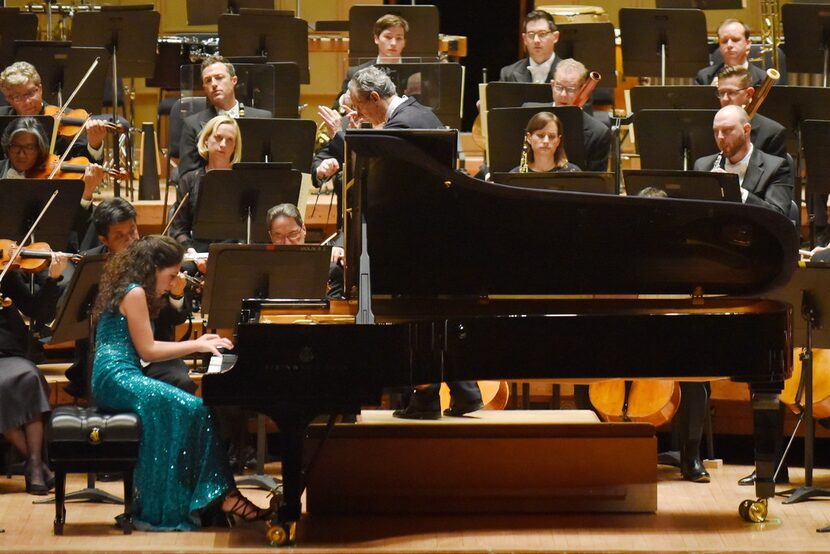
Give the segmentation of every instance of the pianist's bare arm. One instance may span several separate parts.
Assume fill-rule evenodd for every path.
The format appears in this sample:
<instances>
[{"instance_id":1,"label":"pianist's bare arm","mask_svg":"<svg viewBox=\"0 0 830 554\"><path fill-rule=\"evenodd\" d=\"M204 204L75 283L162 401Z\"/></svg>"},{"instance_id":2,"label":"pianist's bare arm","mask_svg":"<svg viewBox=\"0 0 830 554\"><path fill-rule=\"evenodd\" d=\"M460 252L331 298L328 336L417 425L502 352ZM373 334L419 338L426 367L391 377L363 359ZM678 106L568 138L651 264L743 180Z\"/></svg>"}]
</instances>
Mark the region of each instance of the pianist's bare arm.
<instances>
[{"instance_id":1,"label":"pianist's bare arm","mask_svg":"<svg viewBox=\"0 0 830 554\"><path fill-rule=\"evenodd\" d=\"M198 339L178 342L158 341L154 339L153 331L151 326L145 291L140 287L136 287L126 294L121 303L120 311L127 318L129 334L137 353L141 359L147 362L155 362L179 358L195 352L211 353L219 356L218 348L232 349L233 345L229 340L215 335L202 335Z\"/></svg>"}]
</instances>

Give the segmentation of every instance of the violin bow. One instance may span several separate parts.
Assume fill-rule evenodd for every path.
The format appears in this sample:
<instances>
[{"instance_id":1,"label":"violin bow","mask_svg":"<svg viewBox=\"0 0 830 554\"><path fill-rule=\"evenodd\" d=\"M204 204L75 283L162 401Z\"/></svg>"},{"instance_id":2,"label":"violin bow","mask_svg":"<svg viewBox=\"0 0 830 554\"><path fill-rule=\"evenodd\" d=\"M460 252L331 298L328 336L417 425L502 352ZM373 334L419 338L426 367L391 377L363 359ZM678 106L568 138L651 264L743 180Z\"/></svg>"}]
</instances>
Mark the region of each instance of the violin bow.
<instances>
[{"instance_id":1,"label":"violin bow","mask_svg":"<svg viewBox=\"0 0 830 554\"><path fill-rule=\"evenodd\" d=\"M23 249L22 246L29 240L38 224L49 208L55 198L58 194L60 190L55 190L52 194L35 220L20 243L18 248L14 250L2 272L0 272L0 284L12 265L16 260Z\"/></svg>"},{"instance_id":2,"label":"violin bow","mask_svg":"<svg viewBox=\"0 0 830 554\"><path fill-rule=\"evenodd\" d=\"M168 222L163 231L161 235L167 235L168 231L174 220L179 213L182 209L189 198L190 192L187 192L184 196Z\"/></svg>"},{"instance_id":3,"label":"violin bow","mask_svg":"<svg viewBox=\"0 0 830 554\"><path fill-rule=\"evenodd\" d=\"M69 105L99 63L100 57L99 55L92 63L83 77L65 102L59 107L59 111L55 115L55 126L53 130L50 147L50 154L54 153L54 149L58 132L60 120ZM74 140L72 144L74 145Z\"/></svg>"}]
</instances>

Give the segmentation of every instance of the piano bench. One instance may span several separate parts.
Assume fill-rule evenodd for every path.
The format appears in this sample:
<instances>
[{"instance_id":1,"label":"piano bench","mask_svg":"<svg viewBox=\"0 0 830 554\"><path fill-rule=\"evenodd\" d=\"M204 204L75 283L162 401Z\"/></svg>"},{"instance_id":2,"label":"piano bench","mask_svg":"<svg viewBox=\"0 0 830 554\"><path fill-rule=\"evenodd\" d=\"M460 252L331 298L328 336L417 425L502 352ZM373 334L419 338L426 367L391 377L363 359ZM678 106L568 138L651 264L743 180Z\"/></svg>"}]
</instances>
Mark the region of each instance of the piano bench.
<instances>
[{"instance_id":1,"label":"piano bench","mask_svg":"<svg viewBox=\"0 0 830 554\"><path fill-rule=\"evenodd\" d=\"M137 460L141 435L141 425L138 416L133 413L105 413L94 407L60 406L53 411L46 432L47 449L49 461L55 473L55 509L54 534L62 535L65 519L65 486L67 473L123 472L124 479L124 514L116 518L124 533L129 535L133 528L131 516L133 489L133 471Z\"/></svg>"}]
</instances>

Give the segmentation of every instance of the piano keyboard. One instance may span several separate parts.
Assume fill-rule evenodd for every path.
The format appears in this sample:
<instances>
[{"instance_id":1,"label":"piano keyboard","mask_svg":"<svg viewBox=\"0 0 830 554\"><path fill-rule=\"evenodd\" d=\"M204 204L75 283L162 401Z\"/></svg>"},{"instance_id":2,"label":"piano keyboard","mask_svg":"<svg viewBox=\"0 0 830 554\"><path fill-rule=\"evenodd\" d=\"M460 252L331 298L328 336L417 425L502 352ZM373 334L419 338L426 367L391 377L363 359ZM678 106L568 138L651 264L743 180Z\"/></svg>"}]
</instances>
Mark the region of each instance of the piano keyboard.
<instances>
[{"instance_id":1,"label":"piano keyboard","mask_svg":"<svg viewBox=\"0 0 830 554\"><path fill-rule=\"evenodd\" d=\"M238 356L234 354L223 354L219 356L212 356L206 373L209 374L215 374L223 372L231 368L235 365Z\"/></svg>"}]
</instances>

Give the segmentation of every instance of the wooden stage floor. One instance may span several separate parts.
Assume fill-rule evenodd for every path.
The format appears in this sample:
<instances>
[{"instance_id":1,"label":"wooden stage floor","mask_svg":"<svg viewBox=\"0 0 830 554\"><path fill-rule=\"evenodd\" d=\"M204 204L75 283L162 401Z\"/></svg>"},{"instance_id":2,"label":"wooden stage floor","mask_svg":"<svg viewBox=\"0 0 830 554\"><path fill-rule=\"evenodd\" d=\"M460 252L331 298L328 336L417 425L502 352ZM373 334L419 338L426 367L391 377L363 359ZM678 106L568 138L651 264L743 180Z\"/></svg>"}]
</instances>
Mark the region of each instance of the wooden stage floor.
<instances>
[{"instance_id":1,"label":"wooden stage floor","mask_svg":"<svg viewBox=\"0 0 830 554\"><path fill-rule=\"evenodd\" d=\"M308 518L300 525L300 546L289 550L296 553L365 552L453 552L829 552L830 534L816 534L816 528L830 525L830 501L812 501L790 506L781 505L781 498L771 501L770 520L763 525L745 523L736 515L739 502L749 496L750 489L736 485L736 480L750 471L746 466L727 465L713 470L711 484L695 484L681 481L676 470L661 467L658 473L658 513L642 515L596 514L548 515L388 517ZM68 506L65 536L52 535L53 505L33 505L23 490L23 477L0 478L0 529L0 552L235 552L274 551L264 543L263 523L188 533L158 533L138 532L126 537L111 525L120 508L112 505L77 504ZM815 484L830 487L830 470L820 468L815 475ZM72 475L67 490L77 490L85 484L84 476ZM100 488L119 494L120 483L99 483ZM803 470L791 468L794 485L803 482ZM251 497L263 506L267 503L264 492L253 491ZM279 471L276 464L269 471Z\"/></svg>"}]
</instances>

